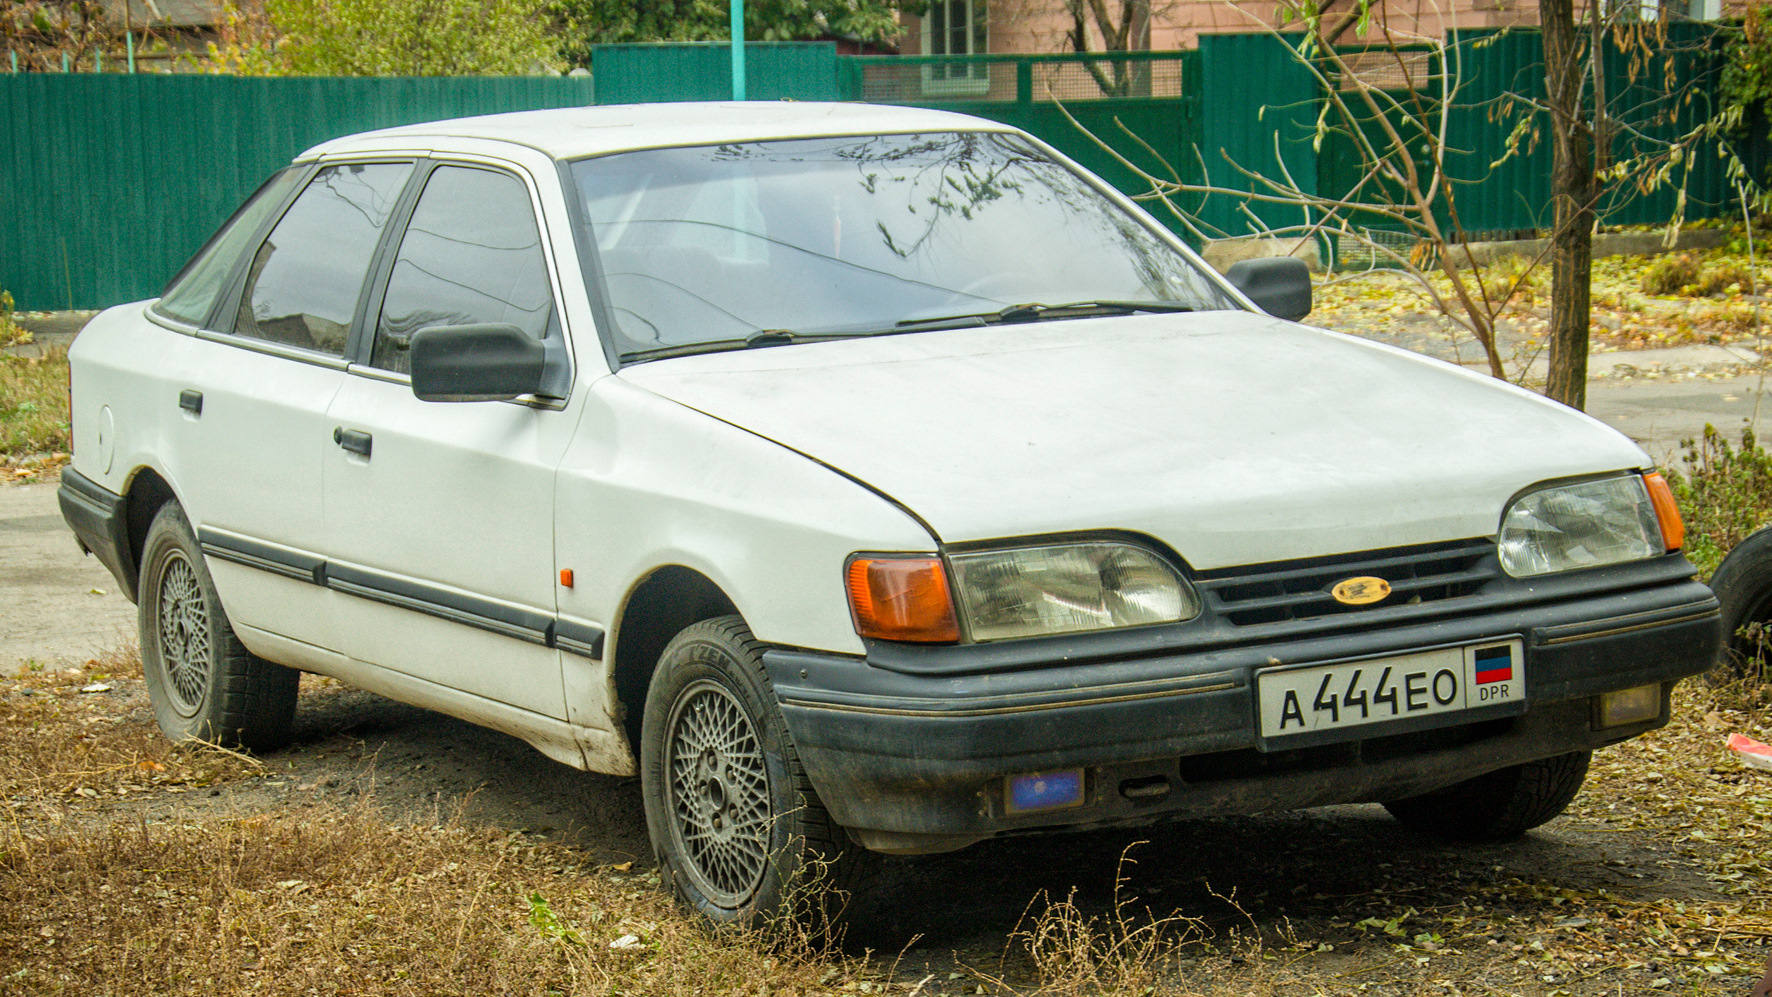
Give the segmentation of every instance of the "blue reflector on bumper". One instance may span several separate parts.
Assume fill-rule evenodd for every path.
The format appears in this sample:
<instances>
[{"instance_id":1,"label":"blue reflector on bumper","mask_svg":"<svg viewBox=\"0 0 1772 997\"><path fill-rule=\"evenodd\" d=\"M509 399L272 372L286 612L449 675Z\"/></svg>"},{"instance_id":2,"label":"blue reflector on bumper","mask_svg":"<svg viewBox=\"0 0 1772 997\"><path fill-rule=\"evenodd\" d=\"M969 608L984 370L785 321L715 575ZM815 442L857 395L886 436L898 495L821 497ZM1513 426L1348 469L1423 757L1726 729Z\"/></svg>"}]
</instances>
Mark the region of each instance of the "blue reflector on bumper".
<instances>
[{"instance_id":1,"label":"blue reflector on bumper","mask_svg":"<svg viewBox=\"0 0 1772 997\"><path fill-rule=\"evenodd\" d=\"M1083 802L1083 770L1070 770L1052 773L1038 773L1008 777L1007 808L1010 813L1055 809L1079 805Z\"/></svg>"}]
</instances>

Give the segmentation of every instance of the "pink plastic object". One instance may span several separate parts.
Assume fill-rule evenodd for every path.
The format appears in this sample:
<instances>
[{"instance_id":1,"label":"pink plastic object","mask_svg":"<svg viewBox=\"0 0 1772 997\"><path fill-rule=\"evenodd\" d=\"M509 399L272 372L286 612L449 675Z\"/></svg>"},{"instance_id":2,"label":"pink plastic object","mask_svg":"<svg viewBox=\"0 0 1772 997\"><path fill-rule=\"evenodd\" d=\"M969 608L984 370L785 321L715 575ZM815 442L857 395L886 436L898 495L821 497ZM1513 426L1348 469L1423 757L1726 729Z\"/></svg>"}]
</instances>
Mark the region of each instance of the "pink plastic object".
<instances>
[{"instance_id":1,"label":"pink plastic object","mask_svg":"<svg viewBox=\"0 0 1772 997\"><path fill-rule=\"evenodd\" d=\"M1772 771L1772 746L1771 746L1738 733L1730 735L1727 743L1729 748L1737 752L1743 763L1749 766L1763 770Z\"/></svg>"}]
</instances>

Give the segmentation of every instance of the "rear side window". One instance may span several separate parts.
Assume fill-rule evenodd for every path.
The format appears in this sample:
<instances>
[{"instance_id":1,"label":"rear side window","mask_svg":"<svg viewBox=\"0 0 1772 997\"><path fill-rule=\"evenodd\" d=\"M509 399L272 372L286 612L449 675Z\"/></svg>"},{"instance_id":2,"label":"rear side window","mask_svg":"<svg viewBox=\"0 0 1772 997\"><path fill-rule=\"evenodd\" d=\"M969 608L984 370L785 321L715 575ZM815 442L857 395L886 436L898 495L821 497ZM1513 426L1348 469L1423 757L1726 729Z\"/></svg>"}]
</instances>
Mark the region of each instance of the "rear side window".
<instances>
[{"instance_id":1,"label":"rear side window","mask_svg":"<svg viewBox=\"0 0 1772 997\"><path fill-rule=\"evenodd\" d=\"M156 306L157 311L169 317L194 325L204 325L224 291L235 264L246 251L250 240L284 201L300 174L300 169L285 169L267 181L224 226L164 294Z\"/></svg>"},{"instance_id":2,"label":"rear side window","mask_svg":"<svg viewBox=\"0 0 1772 997\"><path fill-rule=\"evenodd\" d=\"M430 174L405 232L390 275L372 351L371 365L392 371L409 372L407 348L412 333L427 327L491 323L515 325L537 339L545 339L554 306L538 231L525 184L510 174L469 167L440 166Z\"/></svg>"},{"instance_id":3,"label":"rear side window","mask_svg":"<svg viewBox=\"0 0 1772 997\"><path fill-rule=\"evenodd\" d=\"M332 165L320 171L292 204L252 258L233 330L236 334L341 356L376 246L412 167L411 162Z\"/></svg>"}]
</instances>

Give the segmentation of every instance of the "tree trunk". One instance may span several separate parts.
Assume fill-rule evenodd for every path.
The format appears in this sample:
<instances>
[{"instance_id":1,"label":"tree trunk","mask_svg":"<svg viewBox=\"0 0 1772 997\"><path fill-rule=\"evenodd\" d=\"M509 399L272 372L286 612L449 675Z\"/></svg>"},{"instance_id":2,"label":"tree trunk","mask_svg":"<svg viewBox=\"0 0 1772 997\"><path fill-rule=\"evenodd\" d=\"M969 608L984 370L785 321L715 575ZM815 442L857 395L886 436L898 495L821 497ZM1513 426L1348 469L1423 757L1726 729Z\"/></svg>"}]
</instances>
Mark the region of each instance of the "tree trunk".
<instances>
[{"instance_id":1,"label":"tree trunk","mask_svg":"<svg viewBox=\"0 0 1772 997\"><path fill-rule=\"evenodd\" d=\"M1552 185L1555 228L1552 235L1552 276L1549 375L1545 394L1576 409L1584 409L1589 339L1592 233L1595 220L1594 206L1597 195L1592 128L1582 113L1582 85L1586 60L1575 28L1573 0L1542 0L1540 7L1554 154Z\"/></svg>"}]
</instances>

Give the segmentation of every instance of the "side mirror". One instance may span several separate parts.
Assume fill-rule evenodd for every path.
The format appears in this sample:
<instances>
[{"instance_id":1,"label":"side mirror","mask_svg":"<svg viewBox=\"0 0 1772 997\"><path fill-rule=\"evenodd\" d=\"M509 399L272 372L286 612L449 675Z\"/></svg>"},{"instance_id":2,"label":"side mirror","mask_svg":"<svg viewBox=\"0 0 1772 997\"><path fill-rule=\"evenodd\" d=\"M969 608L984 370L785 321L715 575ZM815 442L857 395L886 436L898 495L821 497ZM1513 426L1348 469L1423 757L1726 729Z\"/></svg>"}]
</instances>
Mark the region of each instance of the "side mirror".
<instances>
[{"instance_id":1,"label":"side mirror","mask_svg":"<svg viewBox=\"0 0 1772 997\"><path fill-rule=\"evenodd\" d=\"M546 364L544 344L509 323L428 327L411 335L409 365L413 393L421 400L447 402L506 400L541 391Z\"/></svg>"},{"instance_id":2,"label":"side mirror","mask_svg":"<svg viewBox=\"0 0 1772 997\"><path fill-rule=\"evenodd\" d=\"M1239 261L1231 265L1225 274L1228 280L1268 314L1290 321L1302 320L1312 310L1312 288L1308 267L1303 260L1293 257L1273 257Z\"/></svg>"}]
</instances>

